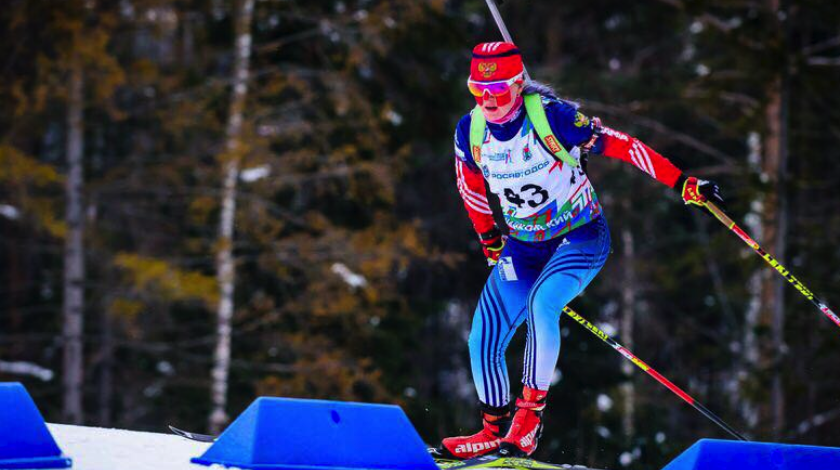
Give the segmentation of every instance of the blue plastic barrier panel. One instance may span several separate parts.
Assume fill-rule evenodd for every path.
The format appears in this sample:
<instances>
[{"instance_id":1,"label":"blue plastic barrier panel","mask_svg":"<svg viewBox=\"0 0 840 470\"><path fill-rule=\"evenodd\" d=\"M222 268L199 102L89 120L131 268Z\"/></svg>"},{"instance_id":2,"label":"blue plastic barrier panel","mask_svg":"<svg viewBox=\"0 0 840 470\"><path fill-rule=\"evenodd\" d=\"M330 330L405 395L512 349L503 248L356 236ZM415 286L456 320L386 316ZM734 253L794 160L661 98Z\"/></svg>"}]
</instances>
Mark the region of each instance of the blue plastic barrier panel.
<instances>
[{"instance_id":1,"label":"blue plastic barrier panel","mask_svg":"<svg viewBox=\"0 0 840 470\"><path fill-rule=\"evenodd\" d=\"M47 428L44 419L30 396L21 383L0 383L0 469L41 469L66 468L72 465L71 459L65 457Z\"/></svg>"},{"instance_id":2,"label":"blue plastic barrier panel","mask_svg":"<svg viewBox=\"0 0 840 470\"><path fill-rule=\"evenodd\" d=\"M829 470L840 469L840 448L835 448L799 445L702 439L696 443L666 466L663 470Z\"/></svg>"},{"instance_id":3,"label":"blue plastic barrier panel","mask_svg":"<svg viewBox=\"0 0 840 470\"><path fill-rule=\"evenodd\" d=\"M273 470L378 469L401 470L439 470L424 443L403 411L398 406L264 397L256 400L222 433L214 444L200 457L191 459L193 463L204 465L216 464L246 469Z\"/></svg>"}]
</instances>

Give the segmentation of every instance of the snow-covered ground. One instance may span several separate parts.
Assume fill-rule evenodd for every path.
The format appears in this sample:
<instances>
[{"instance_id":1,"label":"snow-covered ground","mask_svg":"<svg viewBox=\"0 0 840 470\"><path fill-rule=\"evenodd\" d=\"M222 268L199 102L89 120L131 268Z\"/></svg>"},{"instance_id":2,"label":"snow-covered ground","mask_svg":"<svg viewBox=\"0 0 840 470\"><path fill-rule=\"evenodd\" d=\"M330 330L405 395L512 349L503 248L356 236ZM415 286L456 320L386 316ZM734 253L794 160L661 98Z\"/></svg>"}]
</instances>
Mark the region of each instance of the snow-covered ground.
<instances>
[{"instance_id":1,"label":"snow-covered ground","mask_svg":"<svg viewBox=\"0 0 840 470\"><path fill-rule=\"evenodd\" d=\"M201 455L211 444L190 441L174 435L100 428L53 424L47 425L64 454L73 460L73 470L199 470L209 468L189 463L190 459Z\"/></svg>"}]
</instances>

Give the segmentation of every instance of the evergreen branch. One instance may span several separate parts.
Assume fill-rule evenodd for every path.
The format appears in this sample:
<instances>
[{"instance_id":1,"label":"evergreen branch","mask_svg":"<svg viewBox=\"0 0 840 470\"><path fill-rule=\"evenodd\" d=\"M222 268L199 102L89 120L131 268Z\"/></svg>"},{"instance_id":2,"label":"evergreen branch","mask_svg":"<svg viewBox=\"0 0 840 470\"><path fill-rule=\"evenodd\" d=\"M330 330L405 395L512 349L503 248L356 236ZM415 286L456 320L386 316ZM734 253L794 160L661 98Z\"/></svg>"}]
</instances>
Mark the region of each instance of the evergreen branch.
<instances>
[{"instance_id":1,"label":"evergreen branch","mask_svg":"<svg viewBox=\"0 0 840 470\"><path fill-rule=\"evenodd\" d=\"M836 36L836 37L802 48L801 53L804 55L809 56L815 53L824 51L840 45L840 35Z\"/></svg>"},{"instance_id":2,"label":"evergreen branch","mask_svg":"<svg viewBox=\"0 0 840 470\"><path fill-rule=\"evenodd\" d=\"M0 361L0 373L5 373L35 377L43 381L50 381L54 376L53 371L45 368L33 363L16 361L14 362Z\"/></svg>"},{"instance_id":3,"label":"evergreen branch","mask_svg":"<svg viewBox=\"0 0 840 470\"><path fill-rule=\"evenodd\" d=\"M809 65L816 66L840 66L840 57L810 57L807 62Z\"/></svg>"}]
</instances>

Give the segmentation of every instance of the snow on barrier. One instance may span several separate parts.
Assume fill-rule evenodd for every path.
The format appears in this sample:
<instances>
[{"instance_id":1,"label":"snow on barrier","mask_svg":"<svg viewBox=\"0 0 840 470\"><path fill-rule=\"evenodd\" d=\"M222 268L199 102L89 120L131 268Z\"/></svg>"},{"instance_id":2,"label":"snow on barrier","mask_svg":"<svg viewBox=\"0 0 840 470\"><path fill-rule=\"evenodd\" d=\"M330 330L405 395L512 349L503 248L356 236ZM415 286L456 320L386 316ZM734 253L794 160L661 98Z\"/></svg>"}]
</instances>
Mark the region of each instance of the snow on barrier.
<instances>
[{"instance_id":1,"label":"snow on barrier","mask_svg":"<svg viewBox=\"0 0 840 470\"><path fill-rule=\"evenodd\" d=\"M663 470L823 470L840 469L840 448L749 442L704 439L699 441L666 466Z\"/></svg>"},{"instance_id":2,"label":"snow on barrier","mask_svg":"<svg viewBox=\"0 0 840 470\"><path fill-rule=\"evenodd\" d=\"M64 456L46 426L44 419L27 391L21 383L0 383L0 469L43 469L66 468L72 465L71 459Z\"/></svg>"},{"instance_id":3,"label":"snow on barrier","mask_svg":"<svg viewBox=\"0 0 840 470\"><path fill-rule=\"evenodd\" d=\"M438 470L425 445L401 408L397 406L296 399L261 397L254 402L223 432L212 446L200 457L190 459L193 463L210 466L214 464L245 469L274 470L322 470L340 468L345 470L356 469L386 468L390 470Z\"/></svg>"}]
</instances>

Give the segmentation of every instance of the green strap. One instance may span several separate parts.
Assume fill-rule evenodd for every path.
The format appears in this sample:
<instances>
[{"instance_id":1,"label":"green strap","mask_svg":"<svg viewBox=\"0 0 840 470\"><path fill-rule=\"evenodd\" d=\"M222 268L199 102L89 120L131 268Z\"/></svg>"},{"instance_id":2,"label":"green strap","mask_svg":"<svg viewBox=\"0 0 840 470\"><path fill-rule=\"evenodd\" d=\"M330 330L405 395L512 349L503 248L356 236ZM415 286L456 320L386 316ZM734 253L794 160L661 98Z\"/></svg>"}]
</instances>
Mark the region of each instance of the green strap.
<instances>
[{"instance_id":1,"label":"green strap","mask_svg":"<svg viewBox=\"0 0 840 470\"><path fill-rule=\"evenodd\" d=\"M483 143L486 129L486 119L481 110L481 107L477 105L471 113L470 140L470 152L476 164L480 164L481 160L481 147Z\"/></svg>"},{"instance_id":2,"label":"green strap","mask_svg":"<svg viewBox=\"0 0 840 470\"><path fill-rule=\"evenodd\" d=\"M578 161L572 157L562 145L554 134L549 123L545 110L542 104L542 97L538 94L529 94L524 96L524 101L528 117L533 125L538 135L547 148L552 152L557 159L573 167L578 167Z\"/></svg>"},{"instance_id":3,"label":"green strap","mask_svg":"<svg viewBox=\"0 0 840 470\"><path fill-rule=\"evenodd\" d=\"M524 95L524 101L527 115L542 142L555 156L559 160L574 167L579 165L578 161L572 157L560 143L551 128L539 94ZM480 106L476 106L471 113L470 140L470 151L475 162L480 165L481 159L481 147L483 143L486 130L486 120Z\"/></svg>"}]
</instances>

